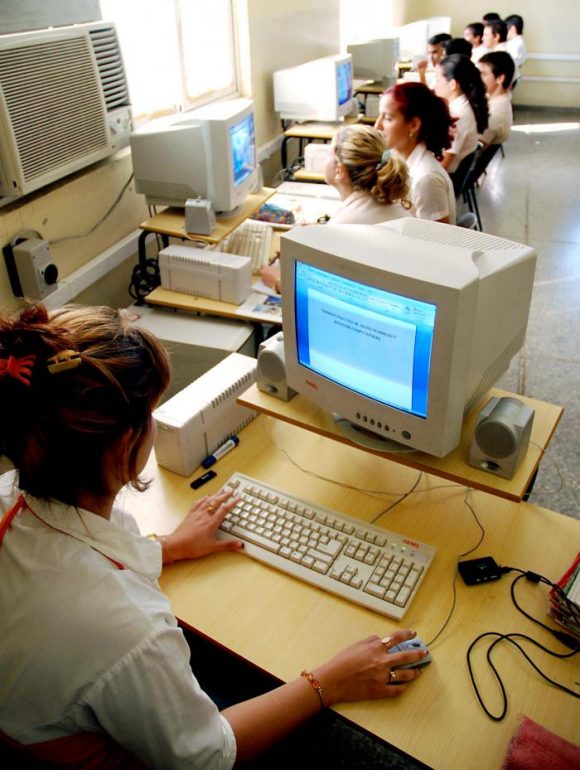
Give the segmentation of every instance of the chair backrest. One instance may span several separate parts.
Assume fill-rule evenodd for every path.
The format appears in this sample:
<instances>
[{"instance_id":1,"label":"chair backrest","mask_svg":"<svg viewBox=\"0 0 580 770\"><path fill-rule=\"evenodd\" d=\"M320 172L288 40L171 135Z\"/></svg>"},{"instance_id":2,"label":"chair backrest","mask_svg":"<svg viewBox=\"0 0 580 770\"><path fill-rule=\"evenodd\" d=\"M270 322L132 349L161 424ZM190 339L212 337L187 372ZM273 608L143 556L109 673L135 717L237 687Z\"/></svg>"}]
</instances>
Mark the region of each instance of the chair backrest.
<instances>
[{"instance_id":1,"label":"chair backrest","mask_svg":"<svg viewBox=\"0 0 580 770\"><path fill-rule=\"evenodd\" d=\"M464 157L460 162L456 170L452 173L450 175L453 185L456 199L460 197L465 189L465 182L469 173L473 166L480 151L479 146L474 152Z\"/></svg>"},{"instance_id":2,"label":"chair backrest","mask_svg":"<svg viewBox=\"0 0 580 770\"><path fill-rule=\"evenodd\" d=\"M480 153L474 165L472 172L473 184L477 181L484 172L491 161L502 145L500 144L491 144L484 148Z\"/></svg>"}]
</instances>

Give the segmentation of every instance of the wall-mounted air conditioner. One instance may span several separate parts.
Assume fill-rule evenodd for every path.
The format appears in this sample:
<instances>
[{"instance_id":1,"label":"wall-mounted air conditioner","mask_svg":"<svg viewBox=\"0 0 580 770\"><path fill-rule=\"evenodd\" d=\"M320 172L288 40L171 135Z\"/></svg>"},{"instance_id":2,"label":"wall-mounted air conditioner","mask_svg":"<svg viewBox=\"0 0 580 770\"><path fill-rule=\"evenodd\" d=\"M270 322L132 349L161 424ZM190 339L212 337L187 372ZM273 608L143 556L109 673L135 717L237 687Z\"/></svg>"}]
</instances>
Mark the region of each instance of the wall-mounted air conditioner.
<instances>
[{"instance_id":1,"label":"wall-mounted air conditioner","mask_svg":"<svg viewBox=\"0 0 580 770\"><path fill-rule=\"evenodd\" d=\"M127 144L132 125L127 84L121 53L114 24L107 22L85 24L16 34L0 35L0 195L3 202L17 198L104 158Z\"/></svg>"}]
</instances>

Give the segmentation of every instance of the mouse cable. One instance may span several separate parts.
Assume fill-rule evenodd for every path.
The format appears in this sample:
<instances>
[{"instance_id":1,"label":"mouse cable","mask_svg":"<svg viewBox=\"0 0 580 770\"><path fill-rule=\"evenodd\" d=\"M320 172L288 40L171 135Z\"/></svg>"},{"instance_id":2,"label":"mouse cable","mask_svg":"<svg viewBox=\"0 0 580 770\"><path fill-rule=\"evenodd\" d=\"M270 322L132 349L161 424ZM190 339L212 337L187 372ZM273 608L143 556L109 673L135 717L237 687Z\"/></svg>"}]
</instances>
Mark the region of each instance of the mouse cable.
<instances>
[{"instance_id":1,"label":"mouse cable","mask_svg":"<svg viewBox=\"0 0 580 770\"><path fill-rule=\"evenodd\" d=\"M457 560L458 562L478 549L485 537L485 529L480 521L472 504L469 500L469 496L471 491L471 487L466 487L466 491L464 497L464 504L470 511L480 531L480 536L476 544L464 553L459 554ZM452 601L450 610L440 629L436 633L434 637L426 644L430 648L440 636L448 625L455 610L457 598L456 582L458 574L458 570L456 569L453 576L452 585Z\"/></svg>"},{"instance_id":2,"label":"mouse cable","mask_svg":"<svg viewBox=\"0 0 580 770\"><path fill-rule=\"evenodd\" d=\"M467 662L471 681L477 698L486 715L494 721L502 721L506 715L508 707L508 696L502 679L491 657L494 648L502 641L506 641L513 645L525 658L539 675L547 682L563 692L576 698L580 698L580 694L547 676L536 664L516 639L525 640L544 652L553 657L564 659L574 656L578 650L567 653L558 653L547 648L536 640L528 636L517 633L504 634L492 631L481 634L472 642L467 652ZM486 657L501 692L502 706L499 714L492 713L485 703L476 681L471 658L474 647L483 639L490 636L496 638L488 647Z\"/></svg>"}]
</instances>

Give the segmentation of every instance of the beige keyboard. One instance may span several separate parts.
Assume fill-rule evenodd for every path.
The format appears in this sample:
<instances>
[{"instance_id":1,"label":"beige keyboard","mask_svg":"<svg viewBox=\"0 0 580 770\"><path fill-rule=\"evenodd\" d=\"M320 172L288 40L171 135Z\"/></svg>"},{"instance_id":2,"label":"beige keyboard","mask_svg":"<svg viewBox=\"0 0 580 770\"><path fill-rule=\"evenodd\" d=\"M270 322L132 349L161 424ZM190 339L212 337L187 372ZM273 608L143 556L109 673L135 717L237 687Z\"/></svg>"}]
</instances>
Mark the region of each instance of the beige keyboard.
<instances>
[{"instance_id":1,"label":"beige keyboard","mask_svg":"<svg viewBox=\"0 0 580 770\"><path fill-rule=\"evenodd\" d=\"M313 505L240 473L235 473L226 483L225 488L232 488L240 501L226 517L220 528L219 539L240 539L244 541L247 555L340 597L397 620L404 616L419 588L436 552L435 548L329 509Z\"/></svg>"},{"instance_id":2,"label":"beige keyboard","mask_svg":"<svg viewBox=\"0 0 580 770\"><path fill-rule=\"evenodd\" d=\"M222 241L218 248L223 252L249 257L252 262L252 273L257 274L260 268L268 264L271 256L272 232L272 227L267 224L251 220L247 220Z\"/></svg>"}]
</instances>

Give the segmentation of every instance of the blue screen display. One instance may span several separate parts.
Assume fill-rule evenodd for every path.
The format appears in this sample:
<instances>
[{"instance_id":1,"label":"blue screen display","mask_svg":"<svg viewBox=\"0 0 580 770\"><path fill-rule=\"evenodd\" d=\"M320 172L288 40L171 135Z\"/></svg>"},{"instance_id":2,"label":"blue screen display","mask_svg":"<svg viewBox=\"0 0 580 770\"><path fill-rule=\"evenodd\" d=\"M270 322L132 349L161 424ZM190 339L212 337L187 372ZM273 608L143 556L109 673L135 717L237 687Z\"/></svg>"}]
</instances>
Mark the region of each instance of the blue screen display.
<instances>
[{"instance_id":1,"label":"blue screen display","mask_svg":"<svg viewBox=\"0 0 580 770\"><path fill-rule=\"evenodd\" d=\"M256 163L255 136L254 117L252 113L234 125L230 127L231 148L232 156L234 179L234 186L241 184L254 170Z\"/></svg>"},{"instance_id":2,"label":"blue screen display","mask_svg":"<svg viewBox=\"0 0 580 770\"><path fill-rule=\"evenodd\" d=\"M429 375L437 307L433 304L402 296L363 284L297 261L295 265L295 305L298 360L301 365L337 384L380 403L424 418L427 414Z\"/></svg>"},{"instance_id":3,"label":"blue screen display","mask_svg":"<svg viewBox=\"0 0 580 770\"><path fill-rule=\"evenodd\" d=\"M337 79L338 101L340 107L352 98L352 63L348 61L338 63L337 68Z\"/></svg>"}]
</instances>

